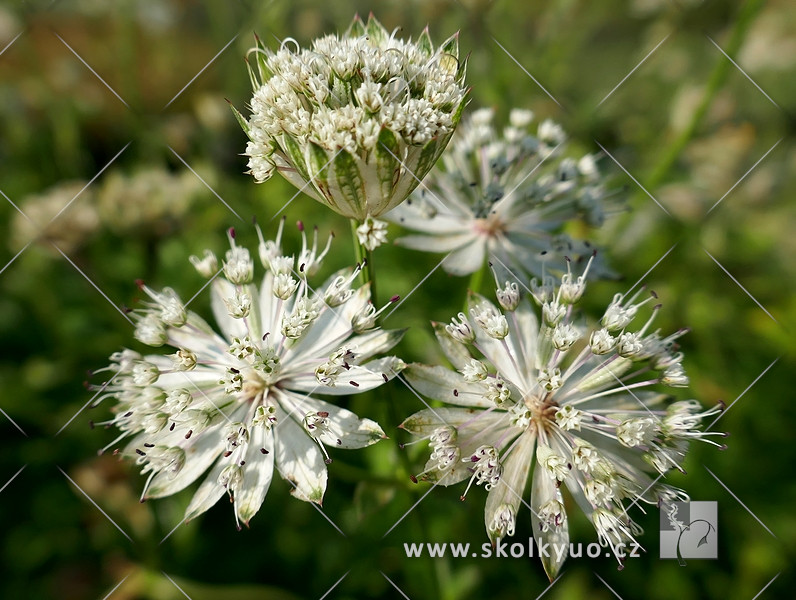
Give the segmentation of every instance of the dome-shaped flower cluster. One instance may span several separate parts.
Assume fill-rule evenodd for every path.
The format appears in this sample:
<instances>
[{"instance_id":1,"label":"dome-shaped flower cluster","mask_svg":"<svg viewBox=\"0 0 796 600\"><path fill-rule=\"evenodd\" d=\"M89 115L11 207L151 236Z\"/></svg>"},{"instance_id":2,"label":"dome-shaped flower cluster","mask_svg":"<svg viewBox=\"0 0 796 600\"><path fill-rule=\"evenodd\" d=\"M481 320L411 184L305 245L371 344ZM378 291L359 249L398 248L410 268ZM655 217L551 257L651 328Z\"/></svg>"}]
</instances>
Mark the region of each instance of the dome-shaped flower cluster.
<instances>
[{"instance_id":1,"label":"dome-shaped flower cluster","mask_svg":"<svg viewBox=\"0 0 796 600\"><path fill-rule=\"evenodd\" d=\"M371 14L366 24L357 16L343 36L329 35L313 41L311 48L301 49L293 39L285 40L275 53L260 44L250 52L250 71L254 92L249 120L237 115L250 140L246 152L250 172L258 183L269 179L275 170L307 194L344 216L360 220L381 215L403 201L432 167L447 144L459 120L467 92L463 83L466 63L459 60L458 38L456 34L435 49L426 29L416 41L402 40L386 30Z\"/></svg>"}]
</instances>

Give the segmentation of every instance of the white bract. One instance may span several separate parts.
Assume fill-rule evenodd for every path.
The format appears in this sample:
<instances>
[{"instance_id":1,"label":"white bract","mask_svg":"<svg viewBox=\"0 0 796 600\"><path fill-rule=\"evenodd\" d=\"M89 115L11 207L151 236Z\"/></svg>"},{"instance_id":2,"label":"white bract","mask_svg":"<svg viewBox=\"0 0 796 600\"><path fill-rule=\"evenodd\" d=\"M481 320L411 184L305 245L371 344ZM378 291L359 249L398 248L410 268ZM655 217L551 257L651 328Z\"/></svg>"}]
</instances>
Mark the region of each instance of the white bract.
<instances>
[{"instance_id":1,"label":"white bract","mask_svg":"<svg viewBox=\"0 0 796 600\"><path fill-rule=\"evenodd\" d=\"M130 349L113 354L100 399L114 400L114 418L102 424L119 428L122 434L107 447L126 441L121 454L134 458L148 476L141 499L158 498L179 492L209 470L186 510L186 519L198 516L227 493L234 502L236 521L246 524L260 508L276 469L293 487L292 494L299 499L321 503L327 484L327 463L331 462L325 446L360 449L385 437L379 425L317 396L343 396L367 391L386 383L405 367L398 357L373 358L394 346L404 332L383 330L373 325L369 286L353 287L357 272L348 268L312 289L307 280L329 249L317 248L317 235L310 244L305 237L299 259L281 254L281 225L275 241L260 240L259 255L266 271L260 283L253 283L254 261L247 249L237 245L231 231L231 247L220 267L224 271L212 280L212 310L219 329L218 333L194 311L187 310L173 289L157 292L142 285L142 289L151 300L134 313L137 339L149 345L176 347L176 353L143 355ZM208 275L209 259L193 261L201 274Z\"/></svg>"},{"instance_id":2,"label":"white bract","mask_svg":"<svg viewBox=\"0 0 796 600\"><path fill-rule=\"evenodd\" d=\"M582 220L592 226L600 226L606 215L618 209L605 188L594 156L587 155L577 159L563 155L566 137L561 127L548 120L531 130L533 115L529 110L511 110L508 126L500 132L493 123L493 109L478 109L461 124L441 160L407 201L384 217L413 233L398 239L398 244L421 251L451 253L441 265L450 274L466 275L481 269L487 260L507 269L538 276L562 263L563 255L585 264L594 251L589 244L562 234L562 226L569 221ZM598 274L597 265L592 265L592 274Z\"/></svg>"},{"instance_id":3,"label":"white bract","mask_svg":"<svg viewBox=\"0 0 796 600\"><path fill-rule=\"evenodd\" d=\"M474 294L469 297L469 316L461 312L449 325L433 324L442 348L456 370L441 366L410 365L404 374L417 393L453 406L423 409L401 424L407 431L430 441L431 457L417 478L447 486L470 479L462 499L474 486L483 485L488 491L485 509L486 531L493 542L514 532L517 515L529 482L532 529L537 543L560 549L569 546L568 522L562 493L564 488L595 525L600 540L623 563L623 543L629 547L640 530L627 513L628 503L638 501L656 505L686 498L685 492L654 481L672 468L680 469L690 440L704 440L718 446L710 437L725 434L700 431L701 420L719 413L720 407L704 410L696 400L672 402L664 392L648 388L688 385L676 343L684 330L665 337L650 327L661 305L654 306L648 319L631 333L630 329L640 308L654 298L654 293L641 301L642 291L631 296L617 295L598 328L590 334L583 325L576 327L573 300L583 293L571 294L574 280L568 271L556 287L552 278L532 283L533 295L543 314L561 314L552 323L536 314L527 295L518 302L514 311L502 311L484 297ZM554 552L541 558L549 578L554 579L567 555ZM495 335L493 317L499 314L507 323L507 335ZM634 343L619 347L622 336L633 336Z\"/></svg>"},{"instance_id":4,"label":"white bract","mask_svg":"<svg viewBox=\"0 0 796 600\"><path fill-rule=\"evenodd\" d=\"M435 49L426 29L415 41L397 39L371 15L366 24L357 16L343 36L329 35L314 41L310 48L303 49L292 39L285 40L275 53L260 44L250 51L250 73L254 92L249 120L235 112L250 141L247 146L248 166L256 182L264 182L276 171L307 194L342 215L359 221L380 215L404 201L437 160L447 144L459 120L467 92L464 86L465 63L459 60L458 36L454 35Z\"/></svg>"}]
</instances>

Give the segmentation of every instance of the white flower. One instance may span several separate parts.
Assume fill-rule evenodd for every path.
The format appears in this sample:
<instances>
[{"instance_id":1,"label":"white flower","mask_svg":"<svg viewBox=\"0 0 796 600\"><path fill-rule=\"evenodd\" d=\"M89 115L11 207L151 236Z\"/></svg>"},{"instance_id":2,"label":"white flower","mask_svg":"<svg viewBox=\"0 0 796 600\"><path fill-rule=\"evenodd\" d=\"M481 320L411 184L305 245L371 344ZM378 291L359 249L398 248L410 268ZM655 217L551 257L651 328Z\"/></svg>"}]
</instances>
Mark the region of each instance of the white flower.
<instances>
[{"instance_id":1,"label":"white flower","mask_svg":"<svg viewBox=\"0 0 796 600\"><path fill-rule=\"evenodd\" d=\"M293 39L285 40L275 53L260 44L249 52L251 78L254 90L249 120L235 112L249 139L246 151L250 172L258 183L269 179L276 170L307 194L342 215L359 221L382 214L403 202L437 160L447 144L459 120L468 93L464 85L465 61L459 61L458 36L454 35L435 49L426 29L415 41L397 39L371 15L366 24L357 16L343 36L329 35L315 40L310 48L301 49Z\"/></svg>"},{"instance_id":2,"label":"white flower","mask_svg":"<svg viewBox=\"0 0 796 600\"><path fill-rule=\"evenodd\" d=\"M572 239L561 232L565 223L579 218L594 226L601 225L606 215L619 209L601 180L594 159L577 161L563 156L564 133L559 126L545 120L534 135L530 128L532 113L514 109L509 119L510 124L501 132L493 125L493 109L479 109L461 124L441 160L410 198L384 217L413 233L398 239L397 243L406 247L429 252L451 253L441 265L450 274L465 275L478 271L488 259L498 266L537 276L559 264L564 255L584 263L594 251L588 243ZM593 271L596 275L609 273L602 267Z\"/></svg>"},{"instance_id":3,"label":"white flower","mask_svg":"<svg viewBox=\"0 0 796 600\"><path fill-rule=\"evenodd\" d=\"M97 209L95 196L93 188L83 181L64 181L39 194L29 196L22 200L21 212L14 211L10 219L7 237L8 245L14 254L32 242L39 242L55 255L60 256L56 248L69 255L83 248L101 227L102 221ZM80 203L71 201L80 194Z\"/></svg>"},{"instance_id":4,"label":"white flower","mask_svg":"<svg viewBox=\"0 0 796 600\"><path fill-rule=\"evenodd\" d=\"M387 242L387 232L388 224L383 221L367 217L361 225L357 227L356 232L359 243L368 251L372 251L377 247Z\"/></svg>"},{"instance_id":5,"label":"white flower","mask_svg":"<svg viewBox=\"0 0 796 600\"><path fill-rule=\"evenodd\" d=\"M273 266L294 263L280 251L281 226L276 241L267 242L265 273L260 284L251 283L254 267L247 249L236 246L233 236L222 275L212 282L212 308L219 332L183 305L173 290L158 292L142 287L152 300L134 313L137 339L152 346L167 345L177 348L176 353L144 355L128 350L113 355L105 371L110 374L102 398L115 400L114 418L104 424L118 427L122 432L109 448L124 440L123 455L133 457L148 476L141 499L169 496L185 488L209 470L186 510L186 519L201 514L228 492L234 502L236 521L247 523L260 508L275 469L292 485L295 498L320 503L326 487L329 456L325 447L361 448L385 437L380 425L317 397L355 394L378 387L393 378L405 365L396 357L372 358L396 344L403 332L371 328L364 334L355 333L353 321L370 303L369 286L352 288L356 273L347 269L311 289L304 272L294 272L298 284L277 293ZM331 306L323 300L333 286L340 301Z\"/></svg>"},{"instance_id":6,"label":"white flower","mask_svg":"<svg viewBox=\"0 0 796 600\"><path fill-rule=\"evenodd\" d=\"M718 446L710 437L724 434L700 431L702 420L719 413L720 407L703 410L696 400L667 404L666 394L645 388L677 385L684 376L675 341L682 331L665 338L647 331L660 306L656 304L648 320L632 332L628 328L645 300L615 298L611 314L621 305L624 315L618 337L629 334L642 349L626 357L604 328L584 335L573 324L576 317L571 301L582 296L566 289L571 279L566 276L557 288L551 280L532 283L534 301L545 306L556 304L566 309L556 324L549 325L533 308L527 296L521 299L514 310L504 312L485 298L474 294L469 297L470 317L463 313L449 326L435 325L435 332L444 352L456 369L412 364L405 373L408 381L418 393L450 405L422 410L404 421L402 428L432 441L432 457L417 478L448 486L469 478L471 484L489 484L484 521L491 540L511 534L527 482L531 480L532 527L537 543L568 544L569 538L563 493L565 488L594 524L601 542L609 546L621 563L621 543L631 541L639 531L626 512L627 503L638 500L652 504L686 496L680 491L655 482L656 477L675 467L679 470L690 440L703 440ZM481 324L484 315L505 317L508 333L501 338ZM567 555L541 558L549 577L554 579ZM440 450L431 439L442 431L446 433L444 464L440 462Z\"/></svg>"}]
</instances>

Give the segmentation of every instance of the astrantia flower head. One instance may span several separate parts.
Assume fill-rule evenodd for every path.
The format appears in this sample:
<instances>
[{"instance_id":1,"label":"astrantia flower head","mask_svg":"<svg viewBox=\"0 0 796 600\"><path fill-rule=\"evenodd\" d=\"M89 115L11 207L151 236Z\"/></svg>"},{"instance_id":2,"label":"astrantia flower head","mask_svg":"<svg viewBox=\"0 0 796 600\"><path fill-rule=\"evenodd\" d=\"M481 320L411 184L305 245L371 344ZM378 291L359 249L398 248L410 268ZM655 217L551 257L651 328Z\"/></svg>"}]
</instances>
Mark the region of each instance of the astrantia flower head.
<instances>
[{"instance_id":1,"label":"astrantia flower head","mask_svg":"<svg viewBox=\"0 0 796 600\"><path fill-rule=\"evenodd\" d=\"M465 275L478 271L488 259L507 269L539 276L562 264L564 255L585 264L593 250L587 243L571 239L560 230L567 221L580 219L593 226L601 225L605 216L616 209L605 188L594 156L570 157L563 153L566 136L561 127L548 119L533 127L533 115L529 110L511 110L508 125L500 132L494 124L494 110L487 108L475 111L461 125L441 160L407 202L389 213L386 218L418 234L399 238L397 243L417 250L451 253L441 265L450 274ZM601 267L596 264L592 266L592 275Z\"/></svg>"},{"instance_id":2,"label":"astrantia flower head","mask_svg":"<svg viewBox=\"0 0 796 600\"><path fill-rule=\"evenodd\" d=\"M380 215L404 201L440 156L458 123L467 92L464 86L465 61L460 61L457 34L435 49L426 29L416 41L396 39L396 32L390 33L371 15L365 24L357 16L343 36L331 35L315 40L310 48L300 49L294 39L285 40L276 53L260 44L250 52L250 71L254 92L249 120L237 115L250 140L246 152L250 172L258 183L269 179L275 170L307 194L346 217L359 220Z\"/></svg>"},{"instance_id":3,"label":"astrantia flower head","mask_svg":"<svg viewBox=\"0 0 796 600\"><path fill-rule=\"evenodd\" d=\"M688 385L676 344L683 331L664 336L651 328L660 305L655 305L645 322L637 314L654 302L654 295L638 292L629 297L618 293L597 327L589 329L577 320L572 306L584 293L585 281L566 272L556 287L551 277L532 284L532 295L540 310L538 315L526 296L511 309L500 309L480 295L470 295L469 314L460 313L449 325L434 324L442 348L456 369L411 364L405 375L417 392L455 406L422 410L407 419L401 427L428 440L433 453L419 477L447 486L469 479L463 498L478 484L488 490L485 511L486 530L493 541L513 533L527 483L531 481L530 503L533 534L539 546L549 542L551 548L568 548L569 538L564 488L594 524L600 541L622 561L622 544L632 542L640 530L627 514L628 502L664 503L686 498L683 492L654 480L674 467L679 470L690 440L712 441L710 436L723 434L700 431L701 420L719 413L719 407L704 411L696 400L670 402L662 388ZM553 552L542 560L548 576L554 579L566 556Z\"/></svg>"},{"instance_id":4,"label":"astrantia flower head","mask_svg":"<svg viewBox=\"0 0 796 600\"><path fill-rule=\"evenodd\" d=\"M258 254L265 272L260 284L254 283L255 262L249 250L236 244L233 233L219 274L214 271L219 262L211 252L191 260L203 276L216 276L212 283L212 308L219 332L186 307L176 292L168 288L158 292L142 285L149 301L133 314L136 321L135 337L146 345L173 347L167 353L143 355L129 349L112 355L102 398L115 400L115 417L104 424L118 427L122 434L107 447L126 441L122 454L134 458L148 477L141 499L169 496L185 488L210 469L186 510L186 518L193 518L208 509L227 492L234 501L236 521L247 523L261 506L275 469L293 485L292 494L299 499L321 503L327 483L326 463L331 461L325 446L360 449L385 437L378 424L316 397L356 394L385 384L405 366L397 357L372 358L394 346L403 332L377 329L368 286L354 287L357 270L343 270L313 289L307 281L329 249L317 246L317 235L310 244L305 237L299 256L285 255L280 248L281 227L275 241L261 240Z\"/></svg>"}]
</instances>

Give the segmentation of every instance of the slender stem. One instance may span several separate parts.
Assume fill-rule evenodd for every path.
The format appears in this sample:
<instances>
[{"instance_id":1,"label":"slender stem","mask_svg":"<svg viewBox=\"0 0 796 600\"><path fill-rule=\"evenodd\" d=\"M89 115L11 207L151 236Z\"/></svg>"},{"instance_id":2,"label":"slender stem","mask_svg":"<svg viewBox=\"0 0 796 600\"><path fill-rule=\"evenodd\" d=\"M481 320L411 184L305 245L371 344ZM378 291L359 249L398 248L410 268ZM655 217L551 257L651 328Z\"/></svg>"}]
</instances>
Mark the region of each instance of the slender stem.
<instances>
[{"instance_id":1,"label":"slender stem","mask_svg":"<svg viewBox=\"0 0 796 600\"><path fill-rule=\"evenodd\" d=\"M372 256L373 252L365 248L359 241L357 233L357 229L361 223L352 218L350 221L354 247L355 259L359 265L365 262L365 268L360 271L360 284L370 283L370 294L374 305L377 305L376 275L375 268Z\"/></svg>"},{"instance_id":2,"label":"slender stem","mask_svg":"<svg viewBox=\"0 0 796 600\"><path fill-rule=\"evenodd\" d=\"M370 283L371 298L374 304L378 306L377 301L377 294L376 277L375 266L373 260L373 252L370 250L366 250L366 265L367 277Z\"/></svg>"},{"instance_id":3,"label":"slender stem","mask_svg":"<svg viewBox=\"0 0 796 600\"><path fill-rule=\"evenodd\" d=\"M474 293L479 293L483 281L485 266L485 262L475 271L471 275L468 285L468 289Z\"/></svg>"},{"instance_id":4,"label":"slender stem","mask_svg":"<svg viewBox=\"0 0 796 600\"><path fill-rule=\"evenodd\" d=\"M719 56L716 65L711 73L705 88L701 101L694 111L687 125L665 152L662 158L653 169L646 182L649 189L654 189L664 180L699 127L716 95L723 85L729 72L733 69L732 63L723 56ZM737 54L747 32L762 4L761 0L752 0L744 4L740 10L729 39L724 50L730 56Z\"/></svg>"},{"instance_id":5,"label":"slender stem","mask_svg":"<svg viewBox=\"0 0 796 600\"><path fill-rule=\"evenodd\" d=\"M472 273L468 285L469 292L475 293L479 293L483 282L485 272L489 268L486 260L477 270ZM463 309L466 315L468 312L468 302L469 294L466 294Z\"/></svg>"},{"instance_id":6,"label":"slender stem","mask_svg":"<svg viewBox=\"0 0 796 600\"><path fill-rule=\"evenodd\" d=\"M356 263L361 265L365 257L364 249L359 242L357 232L357 228L360 224L354 219L350 219L351 228L355 259ZM363 284L367 282L369 274L364 271L360 271L360 279Z\"/></svg>"}]
</instances>

